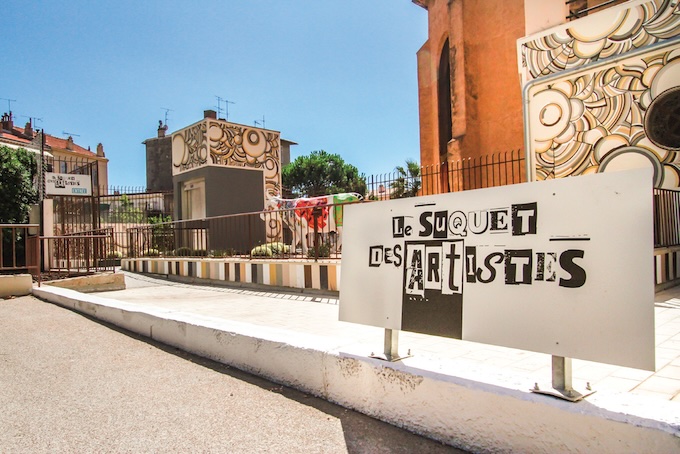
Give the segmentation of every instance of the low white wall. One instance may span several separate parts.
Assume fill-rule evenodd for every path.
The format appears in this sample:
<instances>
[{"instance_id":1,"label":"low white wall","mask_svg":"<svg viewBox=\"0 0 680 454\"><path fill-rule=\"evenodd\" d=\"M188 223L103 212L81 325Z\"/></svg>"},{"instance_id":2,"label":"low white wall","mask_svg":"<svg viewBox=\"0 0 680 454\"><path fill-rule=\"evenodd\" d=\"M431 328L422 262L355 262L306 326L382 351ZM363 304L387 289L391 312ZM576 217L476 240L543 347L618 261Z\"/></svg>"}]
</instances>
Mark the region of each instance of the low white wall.
<instances>
[{"instance_id":1,"label":"low white wall","mask_svg":"<svg viewBox=\"0 0 680 454\"><path fill-rule=\"evenodd\" d=\"M64 288L72 289L82 293L124 290L126 287L123 273L105 273L103 274L96 274L63 279L53 281L48 285Z\"/></svg>"},{"instance_id":2,"label":"low white wall","mask_svg":"<svg viewBox=\"0 0 680 454\"><path fill-rule=\"evenodd\" d=\"M93 316L134 332L192 353L218 361L323 398L415 432L473 452L620 452L651 453L680 452L680 420L677 403L658 401L650 408L648 401L626 394L596 397L574 404L515 388L438 372L438 366L414 358L398 363L387 363L366 357L335 351L325 338L207 317L170 314L160 308L141 308L135 305L44 285L33 292L40 298Z\"/></svg>"},{"instance_id":3,"label":"low white wall","mask_svg":"<svg viewBox=\"0 0 680 454\"><path fill-rule=\"evenodd\" d=\"M29 274L17 274L13 275L0 275L0 297L3 298L11 296L23 296L31 293L32 285L32 276Z\"/></svg>"}]
</instances>

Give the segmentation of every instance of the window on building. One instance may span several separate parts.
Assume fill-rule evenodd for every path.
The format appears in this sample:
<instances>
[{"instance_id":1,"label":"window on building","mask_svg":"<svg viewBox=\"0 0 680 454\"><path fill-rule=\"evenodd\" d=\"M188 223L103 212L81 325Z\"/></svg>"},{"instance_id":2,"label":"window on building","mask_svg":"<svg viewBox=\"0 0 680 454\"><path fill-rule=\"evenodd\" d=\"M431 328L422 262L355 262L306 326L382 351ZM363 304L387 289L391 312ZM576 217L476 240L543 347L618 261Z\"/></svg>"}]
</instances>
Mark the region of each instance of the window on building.
<instances>
[{"instance_id":1,"label":"window on building","mask_svg":"<svg viewBox=\"0 0 680 454\"><path fill-rule=\"evenodd\" d=\"M452 138L452 109L450 57L449 41L447 39L442 49L439 63L438 76L438 114L439 136L439 146L440 162L446 162L448 155L448 144Z\"/></svg>"}]
</instances>

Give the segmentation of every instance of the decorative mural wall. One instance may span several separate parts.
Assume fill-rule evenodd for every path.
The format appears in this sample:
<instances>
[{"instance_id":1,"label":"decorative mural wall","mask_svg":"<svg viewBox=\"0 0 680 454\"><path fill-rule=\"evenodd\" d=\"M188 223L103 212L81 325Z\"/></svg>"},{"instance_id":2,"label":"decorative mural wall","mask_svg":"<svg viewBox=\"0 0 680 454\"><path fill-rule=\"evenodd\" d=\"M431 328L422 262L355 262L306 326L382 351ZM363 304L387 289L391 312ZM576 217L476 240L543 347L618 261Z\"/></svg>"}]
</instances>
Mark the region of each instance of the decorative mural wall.
<instances>
[{"instance_id":1,"label":"decorative mural wall","mask_svg":"<svg viewBox=\"0 0 680 454\"><path fill-rule=\"evenodd\" d=\"M534 178L539 180L645 166L654 168L654 183L656 187L680 188L680 61L680 7L677 1L648 0L627 3L519 41L518 47L524 90L526 136L528 157L533 163Z\"/></svg>"},{"instance_id":2,"label":"decorative mural wall","mask_svg":"<svg viewBox=\"0 0 680 454\"><path fill-rule=\"evenodd\" d=\"M215 165L233 167L243 167L263 170L265 182L265 198L278 194L281 186L280 134L278 132L231 123L219 120L207 119L172 134L173 176L206 165Z\"/></svg>"}]
</instances>

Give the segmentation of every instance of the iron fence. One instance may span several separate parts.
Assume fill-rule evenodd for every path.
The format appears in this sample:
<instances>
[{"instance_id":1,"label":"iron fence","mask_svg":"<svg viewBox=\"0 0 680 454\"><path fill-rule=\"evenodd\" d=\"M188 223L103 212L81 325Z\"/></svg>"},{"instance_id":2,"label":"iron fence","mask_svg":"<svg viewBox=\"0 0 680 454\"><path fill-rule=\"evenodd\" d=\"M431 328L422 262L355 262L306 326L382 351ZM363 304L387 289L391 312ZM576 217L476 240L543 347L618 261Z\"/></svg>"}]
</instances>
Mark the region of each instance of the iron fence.
<instances>
[{"instance_id":1,"label":"iron fence","mask_svg":"<svg viewBox=\"0 0 680 454\"><path fill-rule=\"evenodd\" d=\"M429 195L513 184L526 182L525 156L521 149L456 161L451 161L428 166L420 166L416 173L407 169L390 173L369 176L366 181L368 190L367 196L368 200L384 200L411 197L421 195Z\"/></svg>"},{"instance_id":2,"label":"iron fence","mask_svg":"<svg viewBox=\"0 0 680 454\"><path fill-rule=\"evenodd\" d=\"M0 224L1 237L0 246L0 274L12 274L24 272L28 272L34 275L39 274L40 265L39 258L39 244L38 242L39 224Z\"/></svg>"},{"instance_id":3,"label":"iron fence","mask_svg":"<svg viewBox=\"0 0 680 454\"><path fill-rule=\"evenodd\" d=\"M655 247L670 247L680 245L680 190L664 189L655 188L653 197L654 203L654 243Z\"/></svg>"},{"instance_id":4,"label":"iron fence","mask_svg":"<svg viewBox=\"0 0 680 454\"><path fill-rule=\"evenodd\" d=\"M111 228L113 232L113 247L116 254L121 257L126 256L129 248L127 230L131 228L148 226L173 221L173 208L174 200L172 192L145 192L143 188L127 187L110 187L105 195L100 195L97 199L99 228Z\"/></svg>"},{"instance_id":5,"label":"iron fence","mask_svg":"<svg viewBox=\"0 0 680 454\"><path fill-rule=\"evenodd\" d=\"M128 228L129 257L237 257L283 259L297 258L302 259L340 258L342 246L342 232L343 204L326 204L320 205L213 217L197 220L185 220Z\"/></svg>"},{"instance_id":6,"label":"iron fence","mask_svg":"<svg viewBox=\"0 0 680 454\"><path fill-rule=\"evenodd\" d=\"M40 237L44 244L44 271L52 275L66 275L70 276L108 271L115 271L115 263L112 254L112 229L106 228L55 236L44 236Z\"/></svg>"},{"instance_id":7,"label":"iron fence","mask_svg":"<svg viewBox=\"0 0 680 454\"><path fill-rule=\"evenodd\" d=\"M128 249L127 236L127 228L171 221L173 214L173 194L162 192L122 192L114 186L105 191L100 189L100 195L89 197L67 196L53 196L54 222L54 231L44 234L65 235L98 229L112 229L113 250L119 258L125 256Z\"/></svg>"},{"instance_id":8,"label":"iron fence","mask_svg":"<svg viewBox=\"0 0 680 454\"><path fill-rule=\"evenodd\" d=\"M41 174L39 177L41 183L38 190L42 198L49 198L50 194L46 194L46 188L44 185L45 173L51 173L75 175L89 175L90 181L92 191L92 195L96 195L105 190L105 188L100 187L100 181L99 166L98 161L91 157L81 156L70 156L54 155L49 154L40 157L40 169Z\"/></svg>"}]
</instances>

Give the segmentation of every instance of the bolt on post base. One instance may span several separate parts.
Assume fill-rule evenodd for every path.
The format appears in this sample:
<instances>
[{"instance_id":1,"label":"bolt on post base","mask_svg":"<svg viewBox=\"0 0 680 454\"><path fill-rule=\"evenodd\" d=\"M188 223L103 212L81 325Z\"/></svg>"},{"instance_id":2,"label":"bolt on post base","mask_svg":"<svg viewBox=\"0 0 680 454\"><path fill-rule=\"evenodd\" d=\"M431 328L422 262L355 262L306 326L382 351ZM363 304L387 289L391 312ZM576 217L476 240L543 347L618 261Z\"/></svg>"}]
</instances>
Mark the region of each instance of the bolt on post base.
<instances>
[{"instance_id":1,"label":"bolt on post base","mask_svg":"<svg viewBox=\"0 0 680 454\"><path fill-rule=\"evenodd\" d=\"M383 354L377 354L371 353L369 356L373 358L391 362L395 362L412 356L409 350L407 355L401 357L398 353L398 330L385 329L384 342L384 350Z\"/></svg>"},{"instance_id":2,"label":"bolt on post base","mask_svg":"<svg viewBox=\"0 0 680 454\"><path fill-rule=\"evenodd\" d=\"M552 386L547 386L539 387L537 382L531 390L531 392L548 395L572 402L577 402L587 397L595 392L590 388L590 384L588 383L585 390L578 391L572 387L572 379L571 358L567 358L558 356L552 356Z\"/></svg>"}]
</instances>

